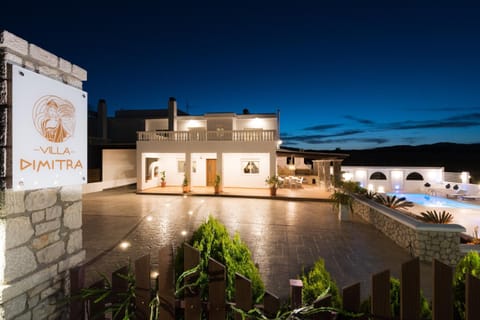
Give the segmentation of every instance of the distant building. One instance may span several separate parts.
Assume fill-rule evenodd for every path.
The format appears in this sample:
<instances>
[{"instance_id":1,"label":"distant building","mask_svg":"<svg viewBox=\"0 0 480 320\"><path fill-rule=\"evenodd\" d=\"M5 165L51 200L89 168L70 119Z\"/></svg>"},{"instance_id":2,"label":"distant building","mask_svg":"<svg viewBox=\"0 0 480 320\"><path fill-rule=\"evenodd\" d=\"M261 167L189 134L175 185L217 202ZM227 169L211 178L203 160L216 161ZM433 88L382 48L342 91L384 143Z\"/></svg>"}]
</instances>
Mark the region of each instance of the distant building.
<instances>
[{"instance_id":1,"label":"distant building","mask_svg":"<svg viewBox=\"0 0 480 320\"><path fill-rule=\"evenodd\" d=\"M116 110L114 117L108 117L107 103L104 99L100 99L97 106L97 111L89 110L88 115L88 131L89 145L88 156L89 182L100 181L102 176L102 151L105 149L136 149L136 137L138 131L145 131L145 119L168 119L168 108L160 109L148 109L138 110L134 109L128 110ZM178 109L178 115L188 115L188 114Z\"/></svg>"}]
</instances>

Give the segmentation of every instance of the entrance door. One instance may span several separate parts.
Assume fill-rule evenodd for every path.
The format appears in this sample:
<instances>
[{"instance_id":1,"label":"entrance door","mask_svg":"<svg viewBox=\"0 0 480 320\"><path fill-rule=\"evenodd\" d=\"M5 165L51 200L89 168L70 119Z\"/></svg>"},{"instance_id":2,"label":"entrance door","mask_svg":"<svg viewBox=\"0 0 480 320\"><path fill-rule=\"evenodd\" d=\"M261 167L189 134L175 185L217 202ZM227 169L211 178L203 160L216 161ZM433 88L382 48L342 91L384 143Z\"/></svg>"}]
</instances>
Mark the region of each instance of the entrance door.
<instances>
[{"instance_id":1,"label":"entrance door","mask_svg":"<svg viewBox=\"0 0 480 320\"><path fill-rule=\"evenodd\" d=\"M216 174L216 159L207 159L206 165L207 165L206 175L207 186L214 186Z\"/></svg>"}]
</instances>

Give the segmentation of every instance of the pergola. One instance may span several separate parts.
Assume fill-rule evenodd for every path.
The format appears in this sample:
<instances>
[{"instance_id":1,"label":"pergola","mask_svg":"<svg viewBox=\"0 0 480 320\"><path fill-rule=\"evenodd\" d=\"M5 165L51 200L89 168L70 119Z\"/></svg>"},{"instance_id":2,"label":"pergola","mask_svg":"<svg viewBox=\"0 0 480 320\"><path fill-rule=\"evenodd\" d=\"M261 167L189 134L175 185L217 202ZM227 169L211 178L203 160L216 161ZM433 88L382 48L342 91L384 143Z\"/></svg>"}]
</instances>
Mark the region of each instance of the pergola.
<instances>
[{"instance_id":1,"label":"pergola","mask_svg":"<svg viewBox=\"0 0 480 320\"><path fill-rule=\"evenodd\" d=\"M312 160L313 164L313 171L318 177L317 184L322 187L327 188L332 184L331 177L331 168L333 165L333 183L334 185L341 180L341 164L343 160L349 156L348 154L323 152L311 151L297 150L293 149L278 149L276 153L278 157L302 157L306 159Z\"/></svg>"}]
</instances>

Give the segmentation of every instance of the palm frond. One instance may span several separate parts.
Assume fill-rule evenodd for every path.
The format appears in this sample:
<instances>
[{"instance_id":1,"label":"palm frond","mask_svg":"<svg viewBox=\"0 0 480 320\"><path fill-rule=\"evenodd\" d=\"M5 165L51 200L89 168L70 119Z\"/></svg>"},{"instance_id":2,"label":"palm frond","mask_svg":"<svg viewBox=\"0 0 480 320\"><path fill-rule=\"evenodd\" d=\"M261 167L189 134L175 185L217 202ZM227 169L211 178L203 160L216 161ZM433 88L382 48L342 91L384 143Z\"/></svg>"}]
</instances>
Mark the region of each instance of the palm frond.
<instances>
[{"instance_id":1,"label":"palm frond","mask_svg":"<svg viewBox=\"0 0 480 320\"><path fill-rule=\"evenodd\" d=\"M428 223L445 224L451 223L453 221L453 217L450 213L445 211L439 212L435 210L428 210L425 212L421 212L420 215L421 215L420 219L423 221Z\"/></svg>"}]
</instances>

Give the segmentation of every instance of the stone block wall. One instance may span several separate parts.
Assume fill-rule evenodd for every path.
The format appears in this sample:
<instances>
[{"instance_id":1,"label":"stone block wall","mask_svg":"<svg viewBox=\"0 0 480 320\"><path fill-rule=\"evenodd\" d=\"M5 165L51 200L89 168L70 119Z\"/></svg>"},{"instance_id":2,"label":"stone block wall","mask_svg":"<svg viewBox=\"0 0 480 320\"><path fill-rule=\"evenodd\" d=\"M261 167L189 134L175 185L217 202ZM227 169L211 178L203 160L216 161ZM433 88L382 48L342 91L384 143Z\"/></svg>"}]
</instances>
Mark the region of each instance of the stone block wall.
<instances>
[{"instance_id":1,"label":"stone block wall","mask_svg":"<svg viewBox=\"0 0 480 320\"><path fill-rule=\"evenodd\" d=\"M457 225L432 224L424 223L394 210L368 200L364 200L360 198L356 198L353 205L354 214L358 215L366 221L370 223L400 246L410 251L413 256L418 256L420 260L430 262L436 259L450 265L455 265L462 256L460 249L460 233L465 232L465 228L461 226Z\"/></svg>"},{"instance_id":2,"label":"stone block wall","mask_svg":"<svg viewBox=\"0 0 480 320\"><path fill-rule=\"evenodd\" d=\"M11 127L10 119L11 113L10 81L8 73L8 64L15 64L75 87L81 89L87 75L85 70L64 59L57 56L6 31L0 31L0 38L0 319L59 319L65 316L65 306L58 303L69 293L69 269L83 262L85 258L82 239L82 185L32 190L12 190L9 184L11 177L10 155L12 146Z\"/></svg>"}]
</instances>

